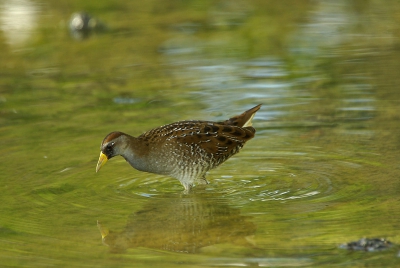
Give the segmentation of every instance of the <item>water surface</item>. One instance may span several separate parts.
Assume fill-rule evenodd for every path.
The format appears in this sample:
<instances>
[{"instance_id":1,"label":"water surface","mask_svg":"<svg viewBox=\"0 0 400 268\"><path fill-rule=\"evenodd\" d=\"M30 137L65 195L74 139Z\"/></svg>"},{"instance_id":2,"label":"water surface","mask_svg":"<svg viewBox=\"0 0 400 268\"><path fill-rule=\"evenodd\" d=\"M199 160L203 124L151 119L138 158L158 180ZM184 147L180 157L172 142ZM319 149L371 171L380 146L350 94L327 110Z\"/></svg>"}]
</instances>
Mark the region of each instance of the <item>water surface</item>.
<instances>
[{"instance_id":1,"label":"water surface","mask_svg":"<svg viewBox=\"0 0 400 268\"><path fill-rule=\"evenodd\" d=\"M397 246L382 252L351 252L337 247L341 244L365 237L382 237L399 244L400 137L398 84L399 56L398 24L400 5L394 1L343 1L294 1L270 3L260 1L178 2L150 1L138 3L134 1L19 1L3 0L1 7L0 131L2 163L0 167L0 258L2 265L13 267L87 266L92 267L149 267L262 266L285 267L289 266L320 267L338 265L352 267L378 266L395 267L399 262ZM260 103L264 104L253 121L258 134L238 154L208 174L209 185L197 188L187 195L177 180L133 170L121 157L113 159L95 175L100 142L111 131L117 130L136 135L157 126L184 119L224 120ZM106 25L101 31L90 32L85 39L76 39L68 32L68 21L72 13L84 10Z\"/></svg>"}]
</instances>

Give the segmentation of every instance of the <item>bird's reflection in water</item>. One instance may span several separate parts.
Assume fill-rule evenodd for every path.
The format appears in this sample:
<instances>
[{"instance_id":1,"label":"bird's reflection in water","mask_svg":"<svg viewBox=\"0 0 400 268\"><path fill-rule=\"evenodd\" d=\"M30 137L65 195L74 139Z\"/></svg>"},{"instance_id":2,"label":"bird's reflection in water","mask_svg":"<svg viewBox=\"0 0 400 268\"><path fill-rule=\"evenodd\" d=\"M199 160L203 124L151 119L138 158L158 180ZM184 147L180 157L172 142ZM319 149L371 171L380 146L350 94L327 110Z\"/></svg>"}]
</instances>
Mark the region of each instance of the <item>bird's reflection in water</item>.
<instances>
[{"instance_id":1,"label":"bird's reflection in water","mask_svg":"<svg viewBox=\"0 0 400 268\"><path fill-rule=\"evenodd\" d=\"M227 202L222 199L206 193L193 193L188 195L153 198L139 211L129 216L127 224L124 230L120 232L114 232L108 229L99 222L97 223L103 239L103 243L109 246L112 252L122 252L129 248L140 247L167 250L177 252L194 253L199 252L202 248L207 247L212 245L229 243L235 245L250 247L255 246L251 239L257 227L247 217L240 215L240 210L229 206Z\"/></svg>"}]
</instances>

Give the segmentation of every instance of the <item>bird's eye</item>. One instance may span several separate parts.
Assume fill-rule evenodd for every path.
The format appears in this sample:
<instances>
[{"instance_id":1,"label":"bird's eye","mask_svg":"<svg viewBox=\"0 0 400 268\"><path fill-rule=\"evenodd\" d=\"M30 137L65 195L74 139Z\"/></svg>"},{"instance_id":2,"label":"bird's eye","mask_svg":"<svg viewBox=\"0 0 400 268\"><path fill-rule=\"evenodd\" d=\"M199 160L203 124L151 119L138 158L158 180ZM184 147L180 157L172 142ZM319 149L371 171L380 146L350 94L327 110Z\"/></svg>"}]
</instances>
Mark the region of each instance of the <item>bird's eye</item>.
<instances>
[{"instance_id":1,"label":"bird's eye","mask_svg":"<svg viewBox=\"0 0 400 268\"><path fill-rule=\"evenodd\" d=\"M109 149L110 149L114 146L115 142L110 142L112 143L107 144L106 148Z\"/></svg>"}]
</instances>

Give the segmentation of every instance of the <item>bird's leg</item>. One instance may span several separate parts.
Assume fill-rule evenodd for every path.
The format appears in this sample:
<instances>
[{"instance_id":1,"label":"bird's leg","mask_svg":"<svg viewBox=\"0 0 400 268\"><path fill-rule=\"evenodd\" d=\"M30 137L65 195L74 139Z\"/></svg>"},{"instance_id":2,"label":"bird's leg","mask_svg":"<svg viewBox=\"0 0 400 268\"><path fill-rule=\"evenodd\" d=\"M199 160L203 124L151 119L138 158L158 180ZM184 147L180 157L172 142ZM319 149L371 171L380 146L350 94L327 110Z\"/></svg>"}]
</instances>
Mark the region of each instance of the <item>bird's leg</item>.
<instances>
[{"instance_id":1,"label":"bird's leg","mask_svg":"<svg viewBox=\"0 0 400 268\"><path fill-rule=\"evenodd\" d=\"M209 184L209 183L205 177L205 176L204 174L201 178L197 179L198 184L203 184L204 185Z\"/></svg>"}]
</instances>

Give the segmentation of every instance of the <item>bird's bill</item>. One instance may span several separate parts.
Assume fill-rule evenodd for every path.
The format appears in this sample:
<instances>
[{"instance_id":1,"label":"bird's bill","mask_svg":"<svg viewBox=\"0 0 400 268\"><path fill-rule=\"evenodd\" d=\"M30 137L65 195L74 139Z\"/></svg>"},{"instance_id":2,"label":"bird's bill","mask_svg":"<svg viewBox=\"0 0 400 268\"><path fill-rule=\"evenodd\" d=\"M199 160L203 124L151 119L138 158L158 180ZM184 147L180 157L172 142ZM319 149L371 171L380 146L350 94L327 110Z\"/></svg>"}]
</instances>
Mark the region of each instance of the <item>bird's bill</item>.
<instances>
[{"instance_id":1,"label":"bird's bill","mask_svg":"<svg viewBox=\"0 0 400 268\"><path fill-rule=\"evenodd\" d=\"M101 167L105 165L108 159L106 155L102 152L100 152L100 154L96 169L96 174L101 168Z\"/></svg>"}]
</instances>

